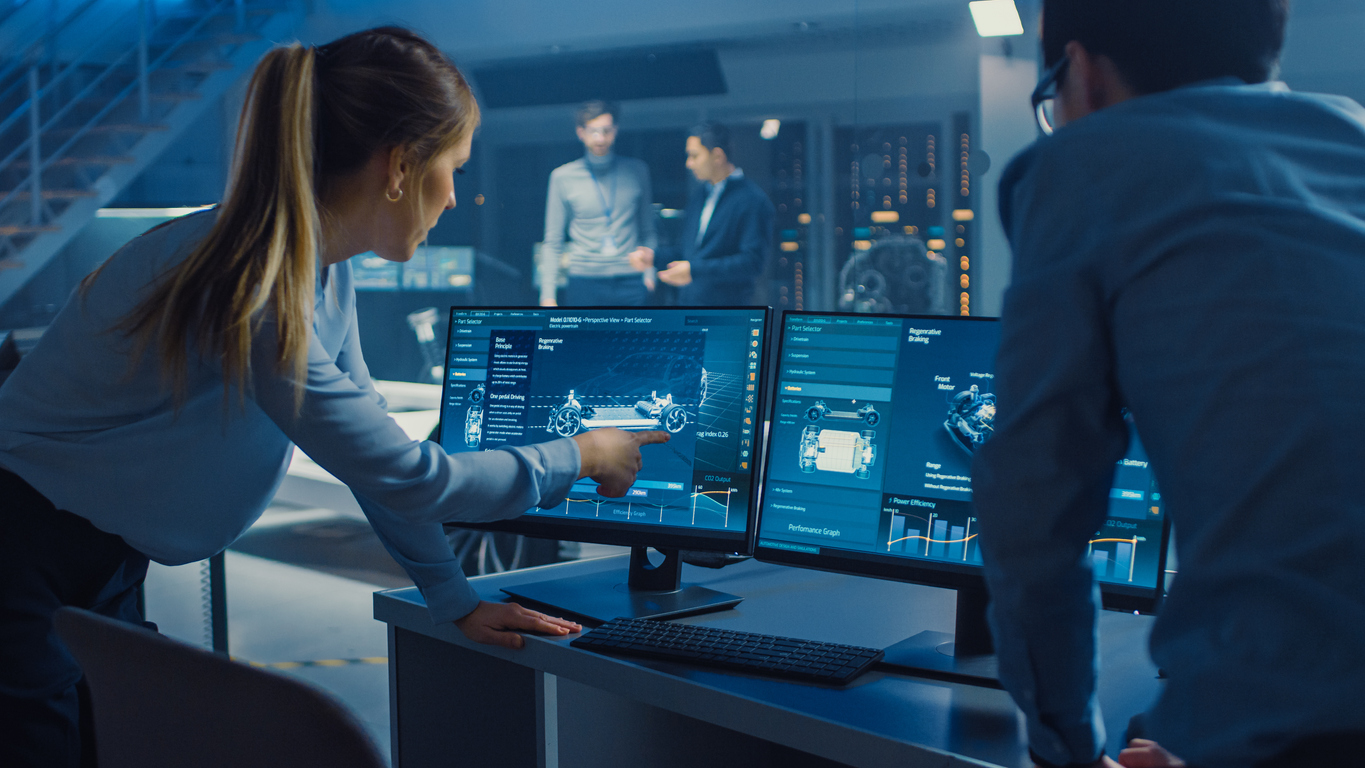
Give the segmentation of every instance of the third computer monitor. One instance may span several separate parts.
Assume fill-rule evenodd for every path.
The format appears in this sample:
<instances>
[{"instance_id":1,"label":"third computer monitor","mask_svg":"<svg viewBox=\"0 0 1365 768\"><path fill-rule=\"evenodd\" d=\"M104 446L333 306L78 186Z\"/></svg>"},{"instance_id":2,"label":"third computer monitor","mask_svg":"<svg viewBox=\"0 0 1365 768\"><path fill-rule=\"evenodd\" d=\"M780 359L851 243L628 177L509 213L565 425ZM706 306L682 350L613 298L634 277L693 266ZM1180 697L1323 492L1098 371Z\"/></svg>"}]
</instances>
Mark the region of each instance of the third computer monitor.
<instances>
[{"instance_id":1,"label":"third computer monitor","mask_svg":"<svg viewBox=\"0 0 1365 768\"><path fill-rule=\"evenodd\" d=\"M982 588L978 527L971 501L971 464L974 451L992 435L996 412L993 366L999 342L999 324L994 319L786 313L781 330L757 551L759 559L953 588ZM1154 611L1163 581L1166 526L1160 495L1134 431L1126 457L1116 466L1107 519L1089 543L1089 553L1108 608Z\"/></svg>"}]
</instances>

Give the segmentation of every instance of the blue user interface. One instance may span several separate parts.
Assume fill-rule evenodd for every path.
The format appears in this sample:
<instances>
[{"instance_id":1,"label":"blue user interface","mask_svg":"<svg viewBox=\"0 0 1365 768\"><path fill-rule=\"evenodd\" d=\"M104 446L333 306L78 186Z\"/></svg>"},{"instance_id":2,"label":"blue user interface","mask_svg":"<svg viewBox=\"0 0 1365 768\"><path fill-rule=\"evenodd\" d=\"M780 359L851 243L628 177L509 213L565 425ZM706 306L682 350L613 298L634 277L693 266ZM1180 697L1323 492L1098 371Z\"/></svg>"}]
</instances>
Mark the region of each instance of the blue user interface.
<instances>
[{"instance_id":1,"label":"blue user interface","mask_svg":"<svg viewBox=\"0 0 1365 768\"><path fill-rule=\"evenodd\" d=\"M766 312L764 308L730 309L531 309L479 310L455 308L452 312L445 384L443 388L441 443L447 452L484 451L548 441L608 427L634 431L661 430L672 434L669 443L644 447L642 471L623 499L599 496L595 483L584 478L556 508L528 510L528 515L592 522L606 522L743 532L747 527L755 459L755 425L759 415Z\"/></svg>"},{"instance_id":2,"label":"blue user interface","mask_svg":"<svg viewBox=\"0 0 1365 768\"><path fill-rule=\"evenodd\" d=\"M979 568L981 557L971 490L971 460L976 449L992 436L996 412L993 365L999 343L999 324L992 320L968 318L917 318L787 314L775 391L759 539L759 547L953 570ZM1159 581L1164 507L1130 418L1130 449L1116 467L1107 520L1088 545L1098 578L1107 584L1152 590Z\"/></svg>"}]
</instances>

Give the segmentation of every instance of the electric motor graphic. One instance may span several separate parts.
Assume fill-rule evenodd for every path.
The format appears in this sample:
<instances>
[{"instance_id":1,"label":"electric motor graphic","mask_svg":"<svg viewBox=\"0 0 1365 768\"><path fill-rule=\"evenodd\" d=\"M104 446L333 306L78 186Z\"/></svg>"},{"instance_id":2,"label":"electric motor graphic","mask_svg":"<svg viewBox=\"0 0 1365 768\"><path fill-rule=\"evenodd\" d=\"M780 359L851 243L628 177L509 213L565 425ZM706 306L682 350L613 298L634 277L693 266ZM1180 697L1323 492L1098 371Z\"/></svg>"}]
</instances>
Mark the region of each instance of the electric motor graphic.
<instances>
[{"instance_id":1,"label":"electric motor graphic","mask_svg":"<svg viewBox=\"0 0 1365 768\"><path fill-rule=\"evenodd\" d=\"M800 469L809 474L817 470L852 474L859 479L868 479L870 475L869 469L875 462L876 450L872 442L875 437L875 430L856 432L821 428L814 425L807 425L802 432L799 456Z\"/></svg>"},{"instance_id":2,"label":"electric motor graphic","mask_svg":"<svg viewBox=\"0 0 1365 768\"><path fill-rule=\"evenodd\" d=\"M657 391L651 393L649 398L637 401L634 406L588 405L579 400L574 390L570 390L565 402L555 409L545 429L562 437L570 437L584 431L606 427L614 427L626 430L640 430L660 428L675 434L681 431L688 423L688 416L684 407L673 402L671 393L659 398Z\"/></svg>"},{"instance_id":3,"label":"electric motor graphic","mask_svg":"<svg viewBox=\"0 0 1365 768\"><path fill-rule=\"evenodd\" d=\"M992 393L981 393L977 385L971 385L969 389L959 392L952 397L944 426L950 436L956 444L969 454L973 454L993 433L993 423L996 413L996 396Z\"/></svg>"}]
</instances>

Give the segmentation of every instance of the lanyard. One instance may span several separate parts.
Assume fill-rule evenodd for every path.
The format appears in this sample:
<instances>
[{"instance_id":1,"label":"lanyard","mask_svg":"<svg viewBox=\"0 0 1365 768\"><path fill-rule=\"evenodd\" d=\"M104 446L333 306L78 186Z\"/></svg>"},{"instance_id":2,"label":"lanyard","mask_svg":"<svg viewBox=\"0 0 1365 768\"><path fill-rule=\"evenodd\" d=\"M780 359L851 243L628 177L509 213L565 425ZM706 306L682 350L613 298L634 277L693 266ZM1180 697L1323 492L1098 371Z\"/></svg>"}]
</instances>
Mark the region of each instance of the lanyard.
<instances>
[{"instance_id":1,"label":"lanyard","mask_svg":"<svg viewBox=\"0 0 1365 768\"><path fill-rule=\"evenodd\" d=\"M601 184L596 174L593 170L590 164L588 164L588 170L593 180L596 192L607 220L607 227L610 228L614 207L618 177L615 173L612 174L610 198L611 204L608 203L608 196L604 194Z\"/></svg>"}]
</instances>

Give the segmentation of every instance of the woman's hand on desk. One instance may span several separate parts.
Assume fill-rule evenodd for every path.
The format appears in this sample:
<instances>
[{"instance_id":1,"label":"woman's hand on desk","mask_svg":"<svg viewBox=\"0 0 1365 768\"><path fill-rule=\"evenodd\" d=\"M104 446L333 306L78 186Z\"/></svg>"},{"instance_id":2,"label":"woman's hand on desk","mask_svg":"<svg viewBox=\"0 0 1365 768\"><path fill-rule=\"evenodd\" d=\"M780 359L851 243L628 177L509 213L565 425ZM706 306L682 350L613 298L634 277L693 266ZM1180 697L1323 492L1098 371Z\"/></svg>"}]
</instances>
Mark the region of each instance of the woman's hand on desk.
<instances>
[{"instance_id":1,"label":"woman's hand on desk","mask_svg":"<svg viewBox=\"0 0 1365 768\"><path fill-rule=\"evenodd\" d=\"M554 617L531 610L514 603L497 603L482 601L474 611L453 623L469 638L476 642L516 649L523 648L525 640L518 632L529 631L552 636L560 636L582 631L582 627L577 623Z\"/></svg>"},{"instance_id":2,"label":"woman's hand on desk","mask_svg":"<svg viewBox=\"0 0 1365 768\"><path fill-rule=\"evenodd\" d=\"M598 491L602 496L615 497L623 496L635 481L636 475L642 467L641 447L645 445L663 443L670 439L670 435L662 431L630 432L614 428L603 428L579 434L572 438L578 443L581 457L580 478L588 477L600 483Z\"/></svg>"}]
</instances>

